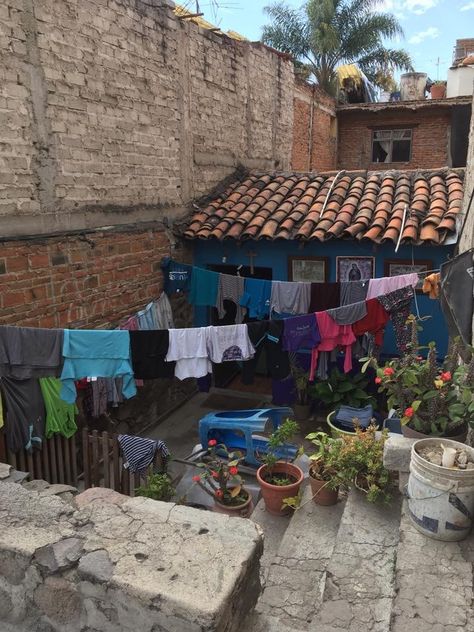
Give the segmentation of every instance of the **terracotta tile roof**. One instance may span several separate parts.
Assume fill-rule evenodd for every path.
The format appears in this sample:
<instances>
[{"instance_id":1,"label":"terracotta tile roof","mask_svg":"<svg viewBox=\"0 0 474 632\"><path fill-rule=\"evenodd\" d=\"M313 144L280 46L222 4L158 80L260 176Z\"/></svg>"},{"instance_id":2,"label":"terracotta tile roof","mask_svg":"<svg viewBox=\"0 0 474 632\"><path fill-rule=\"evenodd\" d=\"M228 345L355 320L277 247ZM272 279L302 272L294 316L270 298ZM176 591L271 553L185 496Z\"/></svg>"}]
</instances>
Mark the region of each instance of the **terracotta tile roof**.
<instances>
[{"instance_id":1,"label":"terracotta tile roof","mask_svg":"<svg viewBox=\"0 0 474 632\"><path fill-rule=\"evenodd\" d=\"M376 243L397 242L402 229L402 243L424 243L441 244L456 232L456 217L461 210L463 191L464 169L445 169L436 171L346 172L322 174L249 173L234 182L221 194L191 216L180 229L186 239L218 239L255 240L293 239L305 241L313 240L346 239L370 240ZM405 207L407 212L404 224Z\"/></svg>"}]
</instances>

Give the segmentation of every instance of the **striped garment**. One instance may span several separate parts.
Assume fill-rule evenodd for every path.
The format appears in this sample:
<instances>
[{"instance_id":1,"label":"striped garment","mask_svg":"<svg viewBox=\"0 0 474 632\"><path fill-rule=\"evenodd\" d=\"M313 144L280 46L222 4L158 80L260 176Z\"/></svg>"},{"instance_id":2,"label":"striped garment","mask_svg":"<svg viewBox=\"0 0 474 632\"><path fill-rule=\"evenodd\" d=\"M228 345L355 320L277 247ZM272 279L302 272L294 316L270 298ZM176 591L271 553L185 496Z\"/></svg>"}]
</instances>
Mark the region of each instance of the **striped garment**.
<instances>
[{"instance_id":1,"label":"striped garment","mask_svg":"<svg viewBox=\"0 0 474 632\"><path fill-rule=\"evenodd\" d=\"M244 284L245 282L243 277L235 276L224 274L220 274L219 279L218 292L216 304L220 320L225 316L224 299L226 299L235 303L237 307L236 317L235 321L238 325L242 323L247 309L239 305L240 299L244 293Z\"/></svg>"},{"instance_id":2,"label":"striped garment","mask_svg":"<svg viewBox=\"0 0 474 632\"><path fill-rule=\"evenodd\" d=\"M160 451L164 462L169 458L170 454L164 442L136 436L126 435L119 435L118 440L125 460L124 467L128 467L130 471L140 473L146 470L149 465L153 462L156 453Z\"/></svg>"}]
</instances>

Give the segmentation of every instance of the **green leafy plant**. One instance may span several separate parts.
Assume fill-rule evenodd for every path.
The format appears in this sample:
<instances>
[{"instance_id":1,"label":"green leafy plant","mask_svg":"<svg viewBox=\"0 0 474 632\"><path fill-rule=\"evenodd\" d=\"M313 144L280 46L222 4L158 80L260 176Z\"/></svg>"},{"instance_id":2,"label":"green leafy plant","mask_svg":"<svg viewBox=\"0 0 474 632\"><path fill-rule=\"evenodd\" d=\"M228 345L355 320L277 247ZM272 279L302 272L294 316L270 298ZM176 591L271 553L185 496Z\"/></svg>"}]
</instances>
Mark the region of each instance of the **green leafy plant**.
<instances>
[{"instance_id":1,"label":"green leafy plant","mask_svg":"<svg viewBox=\"0 0 474 632\"><path fill-rule=\"evenodd\" d=\"M173 497L175 493L175 489L169 476L167 473L156 473L148 476L146 484L139 487L135 490L136 496L146 497L155 500L169 502Z\"/></svg>"},{"instance_id":2,"label":"green leafy plant","mask_svg":"<svg viewBox=\"0 0 474 632\"><path fill-rule=\"evenodd\" d=\"M421 433L433 436L450 436L468 423L473 423L474 413L474 356L472 347L465 348L459 339L453 340L443 363L438 364L436 347L434 342L429 343L426 359L419 354L426 348L418 345L418 328L415 316L410 316L408 323L412 330L411 341L407 354L388 362L384 367L380 367L375 359L367 359L362 369L364 372L370 364L376 368L377 376L375 380L379 387L379 391L387 394L389 408L394 408L400 417L402 425L407 425ZM464 362L463 357L469 359Z\"/></svg>"},{"instance_id":3,"label":"green leafy plant","mask_svg":"<svg viewBox=\"0 0 474 632\"><path fill-rule=\"evenodd\" d=\"M309 376L308 372L303 370L299 365L294 362L291 362L290 367L292 376L294 380L298 404L303 405L307 405L309 402L309 396L308 392L309 382Z\"/></svg>"},{"instance_id":4,"label":"green leafy plant","mask_svg":"<svg viewBox=\"0 0 474 632\"><path fill-rule=\"evenodd\" d=\"M375 407L376 403L375 398L366 392L369 384L368 378L360 373L353 376L349 376L334 368L331 372L327 380L315 383L310 389L310 397L317 401L321 401L328 409L334 409L343 405L347 405L356 408L360 408L370 404Z\"/></svg>"},{"instance_id":5,"label":"green leafy plant","mask_svg":"<svg viewBox=\"0 0 474 632\"><path fill-rule=\"evenodd\" d=\"M267 467L266 481L274 485L281 486L288 485L292 482L288 477L283 474L274 474L273 470L277 462L281 460L278 456L278 452L286 443L292 439L299 429L299 425L294 420L286 419L269 437L267 453L263 456L262 461Z\"/></svg>"},{"instance_id":6,"label":"green leafy plant","mask_svg":"<svg viewBox=\"0 0 474 632\"><path fill-rule=\"evenodd\" d=\"M306 439L310 441L314 445L316 449L309 457L312 462L310 469L310 475L317 479L325 482L325 487L334 490L345 483L340 471L340 461L341 449L343 444L340 438L334 438L324 432L315 432L307 435Z\"/></svg>"},{"instance_id":7,"label":"green leafy plant","mask_svg":"<svg viewBox=\"0 0 474 632\"><path fill-rule=\"evenodd\" d=\"M214 438L208 441L208 456L200 463L195 465L203 471L193 477L193 482L197 484L209 495L222 504L229 506L236 506L245 503L249 497L249 493L243 486L243 482L238 470L240 463L244 460L244 455L239 451L229 452L225 444L218 444Z\"/></svg>"},{"instance_id":8,"label":"green leafy plant","mask_svg":"<svg viewBox=\"0 0 474 632\"><path fill-rule=\"evenodd\" d=\"M356 427L356 436L345 435L340 438L341 446L338 455L338 465L340 479L365 493L368 501L373 502L381 501L389 502L391 497L390 490L390 474L383 464L383 457L384 445L388 435L388 430L383 430L380 438L376 437L377 427L371 424L364 432L360 427Z\"/></svg>"}]
</instances>

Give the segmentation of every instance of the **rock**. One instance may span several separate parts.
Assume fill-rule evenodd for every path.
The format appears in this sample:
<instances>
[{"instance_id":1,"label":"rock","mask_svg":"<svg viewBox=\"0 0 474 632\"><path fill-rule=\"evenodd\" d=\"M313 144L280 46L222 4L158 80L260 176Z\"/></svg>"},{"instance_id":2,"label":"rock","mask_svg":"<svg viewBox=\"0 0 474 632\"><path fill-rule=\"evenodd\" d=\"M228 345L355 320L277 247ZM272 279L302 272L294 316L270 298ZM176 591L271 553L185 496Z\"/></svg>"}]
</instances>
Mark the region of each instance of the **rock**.
<instances>
[{"instance_id":1,"label":"rock","mask_svg":"<svg viewBox=\"0 0 474 632\"><path fill-rule=\"evenodd\" d=\"M72 567L79 559L83 549L83 543L81 539L77 538L67 538L55 543L38 549L35 555L35 561L42 566L53 572L63 569Z\"/></svg>"},{"instance_id":2,"label":"rock","mask_svg":"<svg viewBox=\"0 0 474 632\"><path fill-rule=\"evenodd\" d=\"M384 454L383 459L385 467L389 470L405 472L409 472L409 466L411 458L411 449L415 440L406 438L401 436L395 436L393 435L389 437L384 446Z\"/></svg>"},{"instance_id":3,"label":"rock","mask_svg":"<svg viewBox=\"0 0 474 632\"><path fill-rule=\"evenodd\" d=\"M2 550L0 553L0 577L2 577L9 583L15 585L19 585L24 579L26 571L30 564L30 559L25 557L14 551Z\"/></svg>"},{"instance_id":4,"label":"rock","mask_svg":"<svg viewBox=\"0 0 474 632\"><path fill-rule=\"evenodd\" d=\"M40 479L34 479L34 480L26 482L25 482L23 486L30 491L34 491L41 492L49 487L50 487L50 483L44 480Z\"/></svg>"},{"instance_id":5,"label":"rock","mask_svg":"<svg viewBox=\"0 0 474 632\"><path fill-rule=\"evenodd\" d=\"M467 453L463 450L461 450L456 459L459 466L464 465L462 466L466 466L469 460L469 457Z\"/></svg>"},{"instance_id":6,"label":"rock","mask_svg":"<svg viewBox=\"0 0 474 632\"><path fill-rule=\"evenodd\" d=\"M111 489L106 488L94 487L95 488L90 488L79 494L75 498L75 503L78 508L81 509L92 503L99 502L117 505L121 505L131 498L127 497Z\"/></svg>"},{"instance_id":7,"label":"rock","mask_svg":"<svg viewBox=\"0 0 474 632\"><path fill-rule=\"evenodd\" d=\"M79 563L78 571L80 576L85 579L94 580L101 582L107 582L112 576L114 571L114 567L106 550L97 550L87 554L82 557Z\"/></svg>"},{"instance_id":8,"label":"rock","mask_svg":"<svg viewBox=\"0 0 474 632\"><path fill-rule=\"evenodd\" d=\"M42 496L55 495L59 495L68 492L75 494L78 494L78 490L75 487L63 484L51 484L45 489L40 492L41 497Z\"/></svg>"},{"instance_id":9,"label":"rock","mask_svg":"<svg viewBox=\"0 0 474 632\"><path fill-rule=\"evenodd\" d=\"M3 479L7 478L10 476L11 466L7 464L3 463L0 463L0 480Z\"/></svg>"},{"instance_id":10,"label":"rock","mask_svg":"<svg viewBox=\"0 0 474 632\"><path fill-rule=\"evenodd\" d=\"M44 582L35 590L33 598L36 605L41 613L45 614L53 623L62 624L70 624L71 629L75 629L71 624L79 618L82 609L80 596L73 584L61 577L47 577Z\"/></svg>"},{"instance_id":11,"label":"rock","mask_svg":"<svg viewBox=\"0 0 474 632\"><path fill-rule=\"evenodd\" d=\"M424 458L433 464L440 466L442 465L442 455L439 453L433 451L429 451L425 456L422 457Z\"/></svg>"},{"instance_id":12,"label":"rock","mask_svg":"<svg viewBox=\"0 0 474 632\"><path fill-rule=\"evenodd\" d=\"M473 470L474 468L474 463L470 462L469 461L466 465L466 469L469 470Z\"/></svg>"}]
</instances>

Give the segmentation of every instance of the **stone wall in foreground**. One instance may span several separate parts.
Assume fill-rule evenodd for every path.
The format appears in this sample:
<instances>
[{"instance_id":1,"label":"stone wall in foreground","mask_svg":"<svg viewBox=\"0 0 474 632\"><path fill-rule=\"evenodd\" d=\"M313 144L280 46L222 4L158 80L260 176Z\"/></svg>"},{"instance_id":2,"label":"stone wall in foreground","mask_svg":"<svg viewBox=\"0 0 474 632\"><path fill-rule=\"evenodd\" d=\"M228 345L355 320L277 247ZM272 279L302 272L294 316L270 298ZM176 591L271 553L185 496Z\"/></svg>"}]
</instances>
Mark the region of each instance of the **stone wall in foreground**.
<instances>
[{"instance_id":1,"label":"stone wall in foreground","mask_svg":"<svg viewBox=\"0 0 474 632\"><path fill-rule=\"evenodd\" d=\"M27 490L17 484L0 482L0 629L4 632L164 632L237 632L243 618L254 606L260 592L259 565L263 544L260 530L253 522L143 498L130 499L110 490L93 488L76 497L75 507L57 497Z\"/></svg>"}]
</instances>

